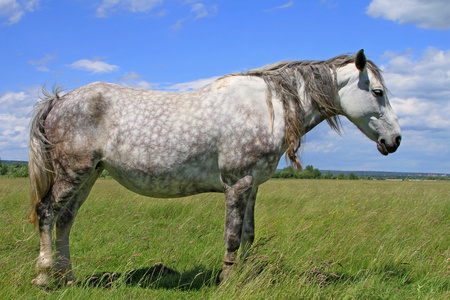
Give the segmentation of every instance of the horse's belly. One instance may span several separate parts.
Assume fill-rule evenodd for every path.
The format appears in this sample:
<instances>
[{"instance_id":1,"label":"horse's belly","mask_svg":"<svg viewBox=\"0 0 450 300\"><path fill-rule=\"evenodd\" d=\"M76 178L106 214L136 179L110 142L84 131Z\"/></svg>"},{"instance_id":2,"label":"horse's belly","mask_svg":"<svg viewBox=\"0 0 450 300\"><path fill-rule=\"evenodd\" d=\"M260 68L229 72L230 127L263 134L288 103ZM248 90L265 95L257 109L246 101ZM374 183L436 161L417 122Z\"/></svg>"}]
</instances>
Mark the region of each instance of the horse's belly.
<instances>
[{"instance_id":1,"label":"horse's belly","mask_svg":"<svg viewBox=\"0 0 450 300\"><path fill-rule=\"evenodd\" d=\"M128 168L106 167L112 176L116 180L125 187L135 192L146 196L162 198L179 197L187 196L207 192L222 192L223 190L220 179L220 173L217 167L205 165L196 165L189 164L178 167L172 166L167 166L164 168Z\"/></svg>"}]
</instances>

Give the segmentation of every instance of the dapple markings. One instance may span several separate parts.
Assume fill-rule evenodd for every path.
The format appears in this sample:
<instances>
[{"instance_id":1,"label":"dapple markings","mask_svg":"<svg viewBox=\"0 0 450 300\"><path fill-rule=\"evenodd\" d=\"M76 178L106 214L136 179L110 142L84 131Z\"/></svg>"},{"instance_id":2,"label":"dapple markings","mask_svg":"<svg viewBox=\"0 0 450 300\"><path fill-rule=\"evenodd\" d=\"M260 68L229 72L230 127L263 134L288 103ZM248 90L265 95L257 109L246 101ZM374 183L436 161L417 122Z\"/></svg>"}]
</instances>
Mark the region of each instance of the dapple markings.
<instances>
[{"instance_id":1,"label":"dapple markings","mask_svg":"<svg viewBox=\"0 0 450 300\"><path fill-rule=\"evenodd\" d=\"M242 73L225 76L198 90L182 93L140 90L106 83L92 83L61 96L57 90L52 94L44 92L45 98L37 104L31 123L30 136L30 177L32 189L30 220L40 228L40 251L36 266L38 275L32 283L39 286L49 285L53 274L61 283L72 284L76 279L72 271L69 246L69 234L78 210L85 200L98 176L105 168L120 183L129 189L143 195L155 197L178 197L207 192L221 192L225 194L226 204L224 237L226 249L221 277L225 279L238 259L238 248L242 257L247 255L254 238L254 209L258 186L272 176L283 153L298 166L297 152L303 135L325 119L337 131L339 127L338 115L344 115L377 144L378 150L384 155L394 152L400 144L400 128L395 114L390 106L379 69L366 59L362 49L356 56L341 55L326 61L299 61L283 62ZM52 252L52 230L56 222L55 258Z\"/></svg>"}]
</instances>

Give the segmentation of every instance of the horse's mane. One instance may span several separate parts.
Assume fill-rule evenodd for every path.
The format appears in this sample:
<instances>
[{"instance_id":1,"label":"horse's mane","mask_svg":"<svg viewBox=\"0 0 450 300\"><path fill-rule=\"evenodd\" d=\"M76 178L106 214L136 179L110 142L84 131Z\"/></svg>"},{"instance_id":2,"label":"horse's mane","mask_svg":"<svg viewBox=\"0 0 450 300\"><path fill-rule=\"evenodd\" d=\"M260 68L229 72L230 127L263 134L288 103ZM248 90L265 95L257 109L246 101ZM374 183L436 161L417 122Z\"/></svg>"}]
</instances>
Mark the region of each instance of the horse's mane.
<instances>
[{"instance_id":1,"label":"horse's mane","mask_svg":"<svg viewBox=\"0 0 450 300\"><path fill-rule=\"evenodd\" d=\"M273 119L273 108L271 100L273 94L277 95L282 101L285 111L286 135L286 141L288 148L286 154L291 161L300 169L301 167L297 154L301 144L302 137L305 133L302 103L302 97L306 98L305 100L310 101L312 106L319 110L332 129L340 133L341 125L339 118L340 109L335 101L338 91L336 73L336 69L351 63L355 63L356 55L340 55L328 60L320 61L302 60L284 61L264 66L260 68L247 70L246 72L230 74L232 76L240 75L249 76L255 76L263 78L268 87L268 92L267 102ZM368 60L366 65L373 73L378 80L384 85L380 70L372 61ZM302 95L298 92L303 91Z\"/></svg>"}]
</instances>

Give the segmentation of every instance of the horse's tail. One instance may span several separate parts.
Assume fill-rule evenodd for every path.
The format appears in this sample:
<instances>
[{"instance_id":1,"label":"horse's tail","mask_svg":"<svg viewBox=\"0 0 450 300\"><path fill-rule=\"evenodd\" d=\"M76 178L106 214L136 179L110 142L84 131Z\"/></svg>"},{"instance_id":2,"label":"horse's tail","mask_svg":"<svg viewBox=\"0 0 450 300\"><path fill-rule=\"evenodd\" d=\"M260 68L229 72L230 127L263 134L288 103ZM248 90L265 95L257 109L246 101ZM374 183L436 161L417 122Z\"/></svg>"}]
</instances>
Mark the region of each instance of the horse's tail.
<instances>
[{"instance_id":1,"label":"horse's tail","mask_svg":"<svg viewBox=\"0 0 450 300\"><path fill-rule=\"evenodd\" d=\"M29 214L29 221L37 227L38 225L38 216L36 211L36 207L47 194L50 190L54 182L55 175L52 161L51 160L51 150L53 149L53 145L47 138L45 134L44 123L49 113L59 98L59 93L62 91L60 87L54 89L52 93L48 92L44 87L42 91L43 95L40 100L35 106L33 116L30 123L29 159L29 173L31 188L31 194L30 198L31 204L31 208Z\"/></svg>"}]
</instances>

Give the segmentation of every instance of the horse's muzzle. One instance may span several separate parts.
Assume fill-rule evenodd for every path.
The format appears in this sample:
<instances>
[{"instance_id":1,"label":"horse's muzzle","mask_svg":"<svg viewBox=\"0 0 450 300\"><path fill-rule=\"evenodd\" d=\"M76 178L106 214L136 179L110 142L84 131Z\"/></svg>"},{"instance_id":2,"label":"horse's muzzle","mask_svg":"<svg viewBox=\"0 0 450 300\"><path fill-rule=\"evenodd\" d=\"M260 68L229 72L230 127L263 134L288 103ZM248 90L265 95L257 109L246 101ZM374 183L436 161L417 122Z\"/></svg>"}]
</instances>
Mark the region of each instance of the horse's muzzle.
<instances>
[{"instance_id":1,"label":"horse's muzzle","mask_svg":"<svg viewBox=\"0 0 450 300\"><path fill-rule=\"evenodd\" d=\"M394 153L400 145L401 141L401 136L399 135L397 136L396 136L390 141L385 140L387 139L381 138L379 139L377 143L377 148L380 153L385 156L391 153Z\"/></svg>"}]
</instances>

